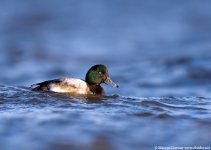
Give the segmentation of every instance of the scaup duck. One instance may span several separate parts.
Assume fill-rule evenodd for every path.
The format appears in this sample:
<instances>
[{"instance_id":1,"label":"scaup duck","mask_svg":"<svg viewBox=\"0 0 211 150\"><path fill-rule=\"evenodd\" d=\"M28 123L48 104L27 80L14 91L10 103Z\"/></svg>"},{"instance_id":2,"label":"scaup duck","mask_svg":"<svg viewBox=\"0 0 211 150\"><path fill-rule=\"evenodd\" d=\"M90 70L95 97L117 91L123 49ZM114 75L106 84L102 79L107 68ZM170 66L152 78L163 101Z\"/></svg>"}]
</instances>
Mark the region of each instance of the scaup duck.
<instances>
[{"instance_id":1,"label":"scaup duck","mask_svg":"<svg viewBox=\"0 0 211 150\"><path fill-rule=\"evenodd\" d=\"M118 85L111 80L108 74L108 70L107 70L106 66L99 64L101 65L96 65L91 67L88 71L86 75L85 81L81 79L75 78L71 78L67 77L58 79L50 80L35 84L34 84L31 86L32 90L37 91L51 91L60 93L64 93L83 94L92 94L103 95L105 94L104 90L100 85L101 83L105 83L111 86L112 87L118 87Z\"/></svg>"}]
</instances>

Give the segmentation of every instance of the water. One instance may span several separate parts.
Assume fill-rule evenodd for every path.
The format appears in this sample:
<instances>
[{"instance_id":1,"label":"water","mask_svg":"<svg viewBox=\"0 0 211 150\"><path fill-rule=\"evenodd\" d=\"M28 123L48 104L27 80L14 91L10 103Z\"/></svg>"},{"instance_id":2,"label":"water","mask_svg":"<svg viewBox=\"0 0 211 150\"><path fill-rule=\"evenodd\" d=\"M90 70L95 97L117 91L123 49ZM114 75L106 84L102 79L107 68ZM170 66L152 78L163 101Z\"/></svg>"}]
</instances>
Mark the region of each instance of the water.
<instances>
[{"instance_id":1,"label":"water","mask_svg":"<svg viewBox=\"0 0 211 150\"><path fill-rule=\"evenodd\" d=\"M18 149L30 149L31 146L35 149L137 149L141 148L146 149L154 149L154 146L210 146L211 126L210 127L211 120L210 116L211 110L211 99L200 97L165 97L143 98L136 98L114 95L101 98L91 97L80 97L76 98L69 95L59 94L53 93L33 92L29 89L5 86L1 84L1 103L0 107L1 115L1 126L0 130L1 140L1 148L9 149L13 149L14 145Z\"/></svg>"},{"instance_id":2,"label":"water","mask_svg":"<svg viewBox=\"0 0 211 150\"><path fill-rule=\"evenodd\" d=\"M129 150L134 149L155 149L155 146L173 146L177 147L188 146L202 146L207 147L211 146L211 93L211 25L210 1L170 1L128 1L73 1L26 1L1 1L0 3L0 66L1 70L0 79L0 149L7 150L19 149L23 150L32 149L113 149ZM31 91L28 87L32 84L46 80L66 76L77 77L83 79L88 69L93 65L100 63L104 64L108 67L111 78L121 86L117 89L103 85L106 92L106 97L74 97L70 95L46 92L39 92Z\"/></svg>"}]
</instances>

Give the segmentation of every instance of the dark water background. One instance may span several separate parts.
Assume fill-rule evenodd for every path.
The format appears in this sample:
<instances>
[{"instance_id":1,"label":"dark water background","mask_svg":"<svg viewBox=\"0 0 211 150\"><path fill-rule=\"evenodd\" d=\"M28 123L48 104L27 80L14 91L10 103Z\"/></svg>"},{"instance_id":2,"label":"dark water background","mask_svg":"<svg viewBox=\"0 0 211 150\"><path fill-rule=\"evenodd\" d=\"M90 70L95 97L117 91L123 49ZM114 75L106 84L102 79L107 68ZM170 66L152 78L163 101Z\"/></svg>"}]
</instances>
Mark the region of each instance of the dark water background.
<instances>
[{"instance_id":1,"label":"dark water background","mask_svg":"<svg viewBox=\"0 0 211 150\"><path fill-rule=\"evenodd\" d=\"M6 150L51 149L90 149L98 150L117 149L121 150L138 149L152 149L156 146L211 146L211 37L211 2L206 0L202 1L193 0L179 1L170 1L164 0L158 1L148 0L144 1L136 0L92 0L88 1L64 0L58 1L44 0L17 0L0 0L0 7L0 140L0 149ZM34 83L49 79L66 76L84 78L87 70L93 65L100 63L105 64L109 69L110 75L121 87L117 89L104 86L108 96L102 98L92 97L75 97L65 94L34 92L27 88Z\"/></svg>"}]
</instances>

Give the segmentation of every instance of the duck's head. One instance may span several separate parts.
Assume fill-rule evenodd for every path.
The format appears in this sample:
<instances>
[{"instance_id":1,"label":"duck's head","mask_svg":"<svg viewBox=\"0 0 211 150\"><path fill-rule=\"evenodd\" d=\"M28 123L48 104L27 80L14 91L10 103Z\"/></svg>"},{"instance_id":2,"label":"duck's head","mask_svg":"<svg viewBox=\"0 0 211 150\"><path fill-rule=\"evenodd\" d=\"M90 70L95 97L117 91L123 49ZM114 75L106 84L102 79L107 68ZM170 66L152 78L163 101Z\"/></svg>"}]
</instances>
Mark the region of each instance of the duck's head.
<instances>
[{"instance_id":1,"label":"duck's head","mask_svg":"<svg viewBox=\"0 0 211 150\"><path fill-rule=\"evenodd\" d=\"M108 70L107 70L106 66L102 65L94 65L96 66L92 66L88 71L86 75L86 79L85 80L88 84L93 85L100 85L101 83L105 83L113 87L118 87L118 85L111 80L108 74Z\"/></svg>"}]
</instances>

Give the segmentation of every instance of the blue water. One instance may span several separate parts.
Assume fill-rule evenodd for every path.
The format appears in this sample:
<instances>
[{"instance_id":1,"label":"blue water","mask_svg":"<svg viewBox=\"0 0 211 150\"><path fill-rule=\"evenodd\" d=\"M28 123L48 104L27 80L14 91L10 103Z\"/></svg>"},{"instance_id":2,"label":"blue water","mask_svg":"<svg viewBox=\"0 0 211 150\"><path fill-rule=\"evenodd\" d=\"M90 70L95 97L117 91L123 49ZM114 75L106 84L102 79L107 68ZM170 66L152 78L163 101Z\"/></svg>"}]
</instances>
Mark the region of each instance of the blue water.
<instances>
[{"instance_id":1,"label":"blue water","mask_svg":"<svg viewBox=\"0 0 211 150\"><path fill-rule=\"evenodd\" d=\"M96 0L88 1L52 1L48 0L44 1L2 0L0 4L0 66L1 70L0 79L0 149L7 150L19 149L23 150L34 149L56 149L98 149L102 150L113 149L127 150L134 149L152 149L156 146L203 146L207 147L211 146L211 65L211 3L207 1L158 1L121 1L117 0L111 1ZM103 85L106 92L106 97L74 97L68 94L62 94L46 92L32 92L28 87L32 84L46 80L66 76L84 78L87 71L93 64L104 64L108 67L110 76L121 87L117 89Z\"/></svg>"}]
</instances>

